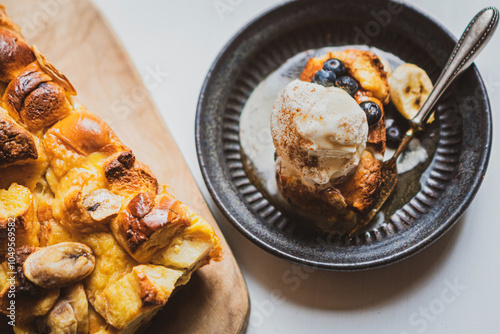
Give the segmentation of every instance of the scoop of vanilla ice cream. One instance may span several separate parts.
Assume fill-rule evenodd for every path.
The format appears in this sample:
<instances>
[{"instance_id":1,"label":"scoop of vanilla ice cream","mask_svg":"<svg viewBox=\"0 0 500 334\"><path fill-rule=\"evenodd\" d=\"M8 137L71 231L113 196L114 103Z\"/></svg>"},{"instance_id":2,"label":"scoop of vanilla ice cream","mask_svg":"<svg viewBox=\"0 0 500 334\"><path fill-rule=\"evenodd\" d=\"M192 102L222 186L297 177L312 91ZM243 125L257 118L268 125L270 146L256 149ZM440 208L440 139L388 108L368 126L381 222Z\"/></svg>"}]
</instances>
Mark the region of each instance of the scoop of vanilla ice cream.
<instances>
[{"instance_id":1,"label":"scoop of vanilla ice cream","mask_svg":"<svg viewBox=\"0 0 500 334\"><path fill-rule=\"evenodd\" d=\"M354 98L342 89L334 87L324 87L320 85L298 80L294 80L287 85L276 100L271 118L271 130L278 157L283 165L292 173L301 177L304 183L320 185L332 183L351 173L358 166L361 155L365 149L368 133L368 126L365 114Z\"/></svg>"}]
</instances>

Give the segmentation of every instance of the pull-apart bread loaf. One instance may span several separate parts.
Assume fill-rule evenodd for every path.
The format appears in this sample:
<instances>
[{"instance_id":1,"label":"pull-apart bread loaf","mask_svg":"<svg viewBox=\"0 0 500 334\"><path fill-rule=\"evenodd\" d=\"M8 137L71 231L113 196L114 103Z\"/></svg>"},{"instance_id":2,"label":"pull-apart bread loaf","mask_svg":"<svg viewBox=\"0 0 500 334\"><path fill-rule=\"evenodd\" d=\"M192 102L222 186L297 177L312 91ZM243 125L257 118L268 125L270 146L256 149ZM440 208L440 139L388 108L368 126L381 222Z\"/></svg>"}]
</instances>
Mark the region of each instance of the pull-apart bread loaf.
<instances>
[{"instance_id":1,"label":"pull-apart bread loaf","mask_svg":"<svg viewBox=\"0 0 500 334\"><path fill-rule=\"evenodd\" d=\"M193 272L212 261L220 261L222 252L219 240L210 224L168 193L166 185L161 185L148 167L137 160L132 152L100 118L88 112L75 98L76 92L67 78L45 59L38 49L27 44L19 29L5 13L5 8L0 5L0 91L2 95L0 114L0 312L8 316L12 298L11 292L15 292L16 326L12 328L18 333L133 333L153 317L168 300L175 288L188 282Z\"/></svg>"}]
</instances>

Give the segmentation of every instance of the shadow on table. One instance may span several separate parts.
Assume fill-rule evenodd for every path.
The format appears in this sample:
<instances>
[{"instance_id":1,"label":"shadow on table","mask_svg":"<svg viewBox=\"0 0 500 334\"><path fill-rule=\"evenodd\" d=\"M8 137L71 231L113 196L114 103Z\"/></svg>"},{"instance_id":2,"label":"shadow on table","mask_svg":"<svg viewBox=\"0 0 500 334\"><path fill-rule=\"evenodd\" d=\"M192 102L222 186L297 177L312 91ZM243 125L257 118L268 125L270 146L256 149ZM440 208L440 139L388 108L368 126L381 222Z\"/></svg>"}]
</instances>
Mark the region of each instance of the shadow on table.
<instances>
[{"instance_id":1,"label":"shadow on table","mask_svg":"<svg viewBox=\"0 0 500 334\"><path fill-rule=\"evenodd\" d=\"M378 304L387 303L391 300L409 294L411 290L417 289L431 279L436 272L443 264L452 252L464 220L465 215L448 233L427 248L406 260L381 268L357 272L330 272L306 268L286 262L267 253L256 246L234 231L227 231L232 227L224 226L224 232L228 238L238 261L245 275L257 281L271 293L278 294L290 302L306 305L310 307L322 309L354 310L373 307Z\"/></svg>"}]
</instances>

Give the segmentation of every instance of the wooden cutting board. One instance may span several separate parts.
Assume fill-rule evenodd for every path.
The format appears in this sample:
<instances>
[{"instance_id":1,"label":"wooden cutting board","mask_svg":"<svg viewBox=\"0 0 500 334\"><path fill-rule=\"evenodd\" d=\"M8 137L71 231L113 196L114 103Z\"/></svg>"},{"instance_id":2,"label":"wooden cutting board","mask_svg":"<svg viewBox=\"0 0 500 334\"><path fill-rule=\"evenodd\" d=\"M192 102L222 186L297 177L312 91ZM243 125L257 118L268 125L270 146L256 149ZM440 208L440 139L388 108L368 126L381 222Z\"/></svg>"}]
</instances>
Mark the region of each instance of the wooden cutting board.
<instances>
[{"instance_id":1,"label":"wooden cutting board","mask_svg":"<svg viewBox=\"0 0 500 334\"><path fill-rule=\"evenodd\" d=\"M77 90L79 99L88 109L108 122L125 144L133 150L139 160L149 165L160 181L169 184L174 195L192 208L214 226L223 243L225 260L204 267L193 277L189 284L173 296L163 311L156 316L147 333L241 333L246 331L249 314L249 297L246 285L237 263L194 180L183 157L157 109L142 80L117 37L103 16L90 0L52 0L48 1L30 0L0 0L6 7L7 12L21 27L28 42L39 47L52 63L66 74Z\"/></svg>"}]
</instances>

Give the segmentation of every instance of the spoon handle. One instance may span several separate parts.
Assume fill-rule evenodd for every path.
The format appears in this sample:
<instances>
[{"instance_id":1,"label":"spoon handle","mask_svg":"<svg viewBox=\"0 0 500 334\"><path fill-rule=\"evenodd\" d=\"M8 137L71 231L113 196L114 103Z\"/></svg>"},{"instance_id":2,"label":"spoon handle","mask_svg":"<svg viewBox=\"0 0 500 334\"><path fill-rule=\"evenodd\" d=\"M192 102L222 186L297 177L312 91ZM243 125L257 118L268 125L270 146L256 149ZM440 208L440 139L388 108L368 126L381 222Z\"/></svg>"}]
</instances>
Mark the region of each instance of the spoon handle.
<instances>
[{"instance_id":1,"label":"spoon handle","mask_svg":"<svg viewBox=\"0 0 500 334\"><path fill-rule=\"evenodd\" d=\"M454 80L473 63L474 60L490 39L497 27L499 19L499 9L492 7L488 7L479 12L469 24L456 46L445 67L428 98L416 116L411 121L413 127L420 128L424 126L436 103L445 91Z\"/></svg>"}]
</instances>

